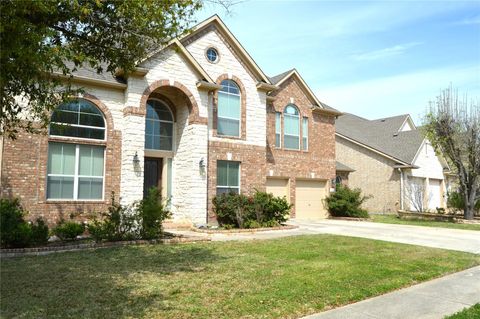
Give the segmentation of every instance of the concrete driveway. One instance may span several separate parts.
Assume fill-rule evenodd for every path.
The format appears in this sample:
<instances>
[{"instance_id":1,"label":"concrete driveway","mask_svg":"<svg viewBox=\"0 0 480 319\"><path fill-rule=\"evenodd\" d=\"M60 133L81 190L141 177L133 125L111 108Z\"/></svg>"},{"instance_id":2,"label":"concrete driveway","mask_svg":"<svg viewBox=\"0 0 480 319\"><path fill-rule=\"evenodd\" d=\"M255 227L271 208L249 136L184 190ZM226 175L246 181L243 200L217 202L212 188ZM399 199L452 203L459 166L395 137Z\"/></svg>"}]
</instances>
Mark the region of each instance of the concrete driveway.
<instances>
[{"instance_id":1,"label":"concrete driveway","mask_svg":"<svg viewBox=\"0 0 480 319\"><path fill-rule=\"evenodd\" d=\"M306 233L324 233L356 237L368 238L394 242L461 251L480 254L480 231L462 230L443 228L378 223L359 221L329 220L307 221L301 221L291 220L290 223L299 226L299 230Z\"/></svg>"},{"instance_id":2,"label":"concrete driveway","mask_svg":"<svg viewBox=\"0 0 480 319\"><path fill-rule=\"evenodd\" d=\"M289 224L298 225L297 229L274 231L268 231L252 233L212 234L207 234L183 230L169 231L181 234L199 237L209 237L213 241L268 239L290 236L313 234L332 234L381 240L402 243L454 250L480 254L480 231L475 231L441 228L378 223L359 221L329 220L305 221L290 220Z\"/></svg>"}]
</instances>

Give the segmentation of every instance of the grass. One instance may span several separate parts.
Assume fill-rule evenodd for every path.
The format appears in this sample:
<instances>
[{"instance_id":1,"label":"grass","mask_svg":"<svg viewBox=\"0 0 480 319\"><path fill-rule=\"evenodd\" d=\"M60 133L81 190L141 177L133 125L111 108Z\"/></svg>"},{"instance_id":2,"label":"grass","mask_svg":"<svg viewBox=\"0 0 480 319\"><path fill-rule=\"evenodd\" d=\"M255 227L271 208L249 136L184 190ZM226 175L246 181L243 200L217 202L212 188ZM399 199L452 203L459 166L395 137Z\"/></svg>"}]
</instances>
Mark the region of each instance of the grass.
<instances>
[{"instance_id":1,"label":"grass","mask_svg":"<svg viewBox=\"0 0 480 319\"><path fill-rule=\"evenodd\" d=\"M381 215L371 214L372 221L374 222L392 224L398 224L411 225L433 227L450 228L454 229L473 230L480 231L480 224L462 224L444 221L430 221L417 219L411 220L401 219L394 215Z\"/></svg>"},{"instance_id":2,"label":"grass","mask_svg":"<svg viewBox=\"0 0 480 319\"><path fill-rule=\"evenodd\" d=\"M476 319L480 318L480 303L479 303L469 308L465 308L465 309L453 315L447 317L444 319Z\"/></svg>"},{"instance_id":3,"label":"grass","mask_svg":"<svg viewBox=\"0 0 480 319\"><path fill-rule=\"evenodd\" d=\"M1 318L17 317L22 318L169 318L295 318L360 300L480 264L480 256L466 253L334 235L309 235L261 241L235 242L220 242L172 245L132 246L1 260Z\"/></svg>"}]
</instances>

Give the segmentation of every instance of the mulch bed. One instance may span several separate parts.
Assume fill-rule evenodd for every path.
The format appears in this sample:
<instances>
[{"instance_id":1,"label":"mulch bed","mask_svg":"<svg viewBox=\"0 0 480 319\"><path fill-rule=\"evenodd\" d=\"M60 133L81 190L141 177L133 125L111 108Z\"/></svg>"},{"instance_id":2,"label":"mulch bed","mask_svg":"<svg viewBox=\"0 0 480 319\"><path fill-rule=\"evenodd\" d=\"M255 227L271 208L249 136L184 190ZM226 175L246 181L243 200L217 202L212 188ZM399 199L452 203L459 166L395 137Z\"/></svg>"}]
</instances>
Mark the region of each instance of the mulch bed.
<instances>
[{"instance_id":1,"label":"mulch bed","mask_svg":"<svg viewBox=\"0 0 480 319\"><path fill-rule=\"evenodd\" d=\"M43 247L23 248L0 249L0 258L46 255L53 253L101 248L118 247L132 245L164 244L171 244L206 241L210 241L210 238L200 237L196 237L177 235L169 233L166 233L164 238L149 240L134 240L126 241L104 242L96 243L90 239L86 239L70 242L55 242Z\"/></svg>"},{"instance_id":2,"label":"mulch bed","mask_svg":"<svg viewBox=\"0 0 480 319\"><path fill-rule=\"evenodd\" d=\"M192 227L191 230L196 232L203 233L212 234L216 234L220 233L221 234L244 233L253 233L265 231L284 230L296 229L299 226L291 225L282 225L284 226L272 227L255 228L247 229L241 229L237 228L231 229L220 229L204 228L200 228Z\"/></svg>"},{"instance_id":3,"label":"mulch bed","mask_svg":"<svg viewBox=\"0 0 480 319\"><path fill-rule=\"evenodd\" d=\"M371 221L371 219L369 218L363 218L347 217L330 217L327 219L335 220L339 220L356 221Z\"/></svg>"}]
</instances>

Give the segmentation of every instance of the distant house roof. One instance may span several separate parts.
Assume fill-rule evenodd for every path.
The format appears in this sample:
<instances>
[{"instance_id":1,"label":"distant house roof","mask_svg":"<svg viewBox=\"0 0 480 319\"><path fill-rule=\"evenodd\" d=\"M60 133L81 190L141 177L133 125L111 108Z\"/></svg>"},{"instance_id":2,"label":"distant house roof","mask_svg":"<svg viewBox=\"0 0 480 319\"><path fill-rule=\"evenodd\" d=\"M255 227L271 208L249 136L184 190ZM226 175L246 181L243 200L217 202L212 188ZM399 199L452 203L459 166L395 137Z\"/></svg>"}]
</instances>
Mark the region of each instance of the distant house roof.
<instances>
[{"instance_id":1,"label":"distant house roof","mask_svg":"<svg viewBox=\"0 0 480 319\"><path fill-rule=\"evenodd\" d=\"M399 131L403 125L409 118L408 114L373 120L369 120L349 113L346 113L336 120L336 132L337 134L376 150L393 158L404 164L412 165L416 155L424 140L424 137L419 129L414 129L407 131Z\"/></svg>"},{"instance_id":2,"label":"distant house roof","mask_svg":"<svg viewBox=\"0 0 480 319\"><path fill-rule=\"evenodd\" d=\"M351 168L340 162L336 161L336 171L350 172L354 172L355 170Z\"/></svg>"}]
</instances>

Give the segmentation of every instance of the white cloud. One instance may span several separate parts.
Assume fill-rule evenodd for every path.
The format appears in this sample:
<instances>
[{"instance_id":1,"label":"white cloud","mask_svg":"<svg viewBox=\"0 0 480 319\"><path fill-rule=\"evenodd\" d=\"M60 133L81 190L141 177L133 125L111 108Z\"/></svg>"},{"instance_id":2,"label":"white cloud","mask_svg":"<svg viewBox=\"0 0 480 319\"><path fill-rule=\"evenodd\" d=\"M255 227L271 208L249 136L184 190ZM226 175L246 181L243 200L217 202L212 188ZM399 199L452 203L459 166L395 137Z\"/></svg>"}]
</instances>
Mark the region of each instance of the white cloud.
<instances>
[{"instance_id":1,"label":"white cloud","mask_svg":"<svg viewBox=\"0 0 480 319\"><path fill-rule=\"evenodd\" d=\"M409 49L421 44L423 43L417 42L410 42L412 43L401 44L381 49L352 55L352 59L359 61L369 61L376 60L399 55L403 54Z\"/></svg>"},{"instance_id":2,"label":"white cloud","mask_svg":"<svg viewBox=\"0 0 480 319\"><path fill-rule=\"evenodd\" d=\"M411 114L418 123L427 110L428 102L434 99L440 91L451 84L462 93L467 93L469 97L480 97L480 71L478 65L453 67L428 70L388 77L374 79L361 82L323 88L315 91L320 100L342 111L357 114L370 119L407 113Z\"/></svg>"}]
</instances>

